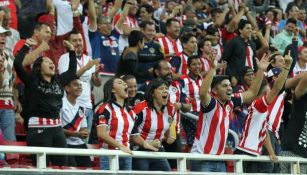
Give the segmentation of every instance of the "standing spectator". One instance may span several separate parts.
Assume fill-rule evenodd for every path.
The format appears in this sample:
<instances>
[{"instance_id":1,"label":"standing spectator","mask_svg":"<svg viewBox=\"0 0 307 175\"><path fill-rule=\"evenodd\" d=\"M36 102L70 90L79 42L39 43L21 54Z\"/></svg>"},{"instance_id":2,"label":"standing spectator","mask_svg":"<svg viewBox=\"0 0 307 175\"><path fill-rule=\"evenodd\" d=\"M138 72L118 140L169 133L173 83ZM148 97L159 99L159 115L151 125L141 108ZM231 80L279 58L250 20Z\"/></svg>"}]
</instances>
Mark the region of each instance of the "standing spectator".
<instances>
[{"instance_id":1,"label":"standing spectator","mask_svg":"<svg viewBox=\"0 0 307 175\"><path fill-rule=\"evenodd\" d=\"M123 6L124 8L127 3L129 7L128 14L119 13L116 15L115 16L113 20L113 26L118 34L120 34L119 43L119 49L120 53L122 53L125 47L128 46L128 37L131 31L135 30L139 30L138 22L136 18L136 16L138 9L138 4L136 0L128 0L123 2ZM124 15L124 19L123 26L122 28L118 28L116 27L118 22L119 22L122 15Z\"/></svg>"},{"instance_id":2,"label":"standing spectator","mask_svg":"<svg viewBox=\"0 0 307 175\"><path fill-rule=\"evenodd\" d=\"M242 139L237 148L236 153L239 154L255 155L258 156L262 154L262 146L264 145L272 161L276 163L277 158L273 147L271 141L267 126L267 117L269 109L269 105L271 105L278 96L284 85L286 79L290 70L292 64L292 60L290 53L284 57L285 64L282 72L278 76L274 83L273 88L267 92L264 90L266 85L261 89L257 99L253 102L249 108L249 114L246 120ZM257 172L266 173L271 173L273 170L273 166L266 166L270 163L260 164L252 162L250 163L244 163L244 172L249 173L259 173ZM262 59L269 59L267 57Z\"/></svg>"},{"instance_id":3,"label":"standing spectator","mask_svg":"<svg viewBox=\"0 0 307 175\"><path fill-rule=\"evenodd\" d=\"M140 136L146 141L150 143L157 148L161 153L165 151L161 145L162 139L170 137L166 133L170 128L173 118L174 113L176 112L174 106L168 106L168 98L169 94L168 83L161 79L155 79L151 81L146 90L145 95L146 105L141 107L143 108L140 111L137 115L137 119L134 126L133 133L140 133ZM169 164L166 159L154 159L138 158L134 158L133 161L133 170L152 171L170 171L171 169ZM148 149L140 148L139 147L138 151L149 151Z\"/></svg>"},{"instance_id":4,"label":"standing spectator","mask_svg":"<svg viewBox=\"0 0 307 175\"><path fill-rule=\"evenodd\" d=\"M85 114L87 123L87 127L88 131L91 131L92 124L93 118L93 109L91 98L91 83L95 86L100 86L101 84L100 80L98 76L99 61L98 59L94 60L93 60L87 55L83 54L84 47L83 42L84 44L83 39L81 33L77 31L73 31L68 34L68 41L74 46L77 60L77 71L76 73L78 77L80 77L82 88L83 89L81 94L77 99L77 104L85 109ZM61 74L67 71L69 67L68 68L69 62L69 53L65 53L60 57L58 69L59 74ZM96 70L95 68L96 65Z\"/></svg>"},{"instance_id":5,"label":"standing spectator","mask_svg":"<svg viewBox=\"0 0 307 175\"><path fill-rule=\"evenodd\" d=\"M192 148L191 153L220 155L224 153L225 146L228 133L230 116L231 116L234 108L242 105L243 102L248 104L253 101L259 90L263 76L263 71L266 70L268 63L264 59L258 64L259 68L255 79L252 84L251 88L246 91L247 92L232 95L232 87L228 76L215 76L217 65L217 61L211 58L210 57L211 68L202 82L200 90L201 111L199 117L195 138ZM196 161L191 161L191 171L214 172L226 172L225 162ZM211 85L211 92L212 96L208 93Z\"/></svg>"},{"instance_id":6,"label":"standing spectator","mask_svg":"<svg viewBox=\"0 0 307 175\"><path fill-rule=\"evenodd\" d=\"M183 47L183 52L182 52L178 55L172 57L170 61L171 64L175 71L174 78L175 79L179 79L182 75L186 75L189 73L188 66L187 61L188 63L188 58L196 54L197 54L197 40L194 34L189 33L182 36L181 39Z\"/></svg>"},{"instance_id":7,"label":"standing spectator","mask_svg":"<svg viewBox=\"0 0 307 175\"><path fill-rule=\"evenodd\" d=\"M13 50L17 42L18 41L20 40L20 36L18 31L15 29L10 27L10 23L12 19L10 10L8 8L4 7L0 7L0 16L2 15L2 17L0 17L0 22L1 26L5 29L8 30L12 33L11 36L8 36L6 44L6 49L7 49L11 52L13 52ZM2 22L1 20L2 18Z\"/></svg>"},{"instance_id":8,"label":"standing spectator","mask_svg":"<svg viewBox=\"0 0 307 175\"><path fill-rule=\"evenodd\" d=\"M128 96L127 89L127 85L122 79L118 78L112 78L107 81L104 86L104 98L103 103L99 104L95 110L95 114L97 119L97 134L99 138L103 142L102 147L105 149L111 149L109 150L119 149L126 153L131 154L130 145L130 140L138 146L141 146L148 150L152 150L156 151L157 149L151 146L138 135L138 131L132 134L131 132L135 124L135 119L136 115L128 106L127 102ZM132 161L131 157L119 157L119 170L131 170L132 166ZM100 159L100 168L105 170L109 170L109 157L103 156Z\"/></svg>"},{"instance_id":9,"label":"standing spectator","mask_svg":"<svg viewBox=\"0 0 307 175\"><path fill-rule=\"evenodd\" d=\"M226 45L222 57L223 60L227 61L226 75L229 75L234 77L238 79L240 77L238 76L242 74L242 69L244 66L248 66L257 71L257 67L255 59L256 54L255 45L255 44L250 41L252 32L252 28L251 23L246 20L241 20L239 24L239 30L240 36L238 36L227 44Z\"/></svg>"},{"instance_id":10,"label":"standing spectator","mask_svg":"<svg viewBox=\"0 0 307 175\"><path fill-rule=\"evenodd\" d=\"M144 36L142 32L136 30L131 32L128 38L129 43L129 47L125 48L123 52L119 61L116 75L119 76L128 74L133 75L138 79L141 78L146 77L150 70L146 70L142 72L138 72L137 69L139 61L138 55L140 51L144 48Z\"/></svg>"},{"instance_id":11,"label":"standing spectator","mask_svg":"<svg viewBox=\"0 0 307 175\"><path fill-rule=\"evenodd\" d=\"M18 26L17 23L18 25L17 16L17 10L16 6L17 4L20 5L20 0L0 0L0 7L5 7L9 9L10 9L11 13L12 20L10 24L9 23L9 27L13 28L13 29L17 30Z\"/></svg>"},{"instance_id":12,"label":"standing spectator","mask_svg":"<svg viewBox=\"0 0 307 175\"><path fill-rule=\"evenodd\" d=\"M82 139L88 138L89 134L87 127L86 114L85 116L86 108L79 106L77 102L77 98L81 95L82 91L82 84L79 79L75 79L70 82L65 87L66 97L63 98L63 106L60 113L61 121L62 126L65 134L68 148L72 148L87 149L86 145ZM91 165L91 161L89 156L68 156L68 166L88 167L92 166Z\"/></svg>"},{"instance_id":13,"label":"standing spectator","mask_svg":"<svg viewBox=\"0 0 307 175\"><path fill-rule=\"evenodd\" d=\"M77 68L76 56L73 45L66 41L63 43L69 51L70 59L68 71L58 76L55 74L56 70L55 66L51 59L47 57L38 57L33 64L32 73L30 74L24 70L22 63L28 51L35 42L31 39L27 39L26 43L17 54L14 64L17 74L25 85L25 88L31 92L31 98L28 98L29 108L29 113L30 117L28 123L27 146L59 147L65 148L67 146L64 133L60 121L60 110L62 106L63 88L66 85L72 80L76 78L76 66ZM67 156L51 156L51 162L55 165L64 166L67 162ZM36 159L33 155L33 163L36 164ZM47 156L47 164L50 161L49 156Z\"/></svg>"},{"instance_id":14,"label":"standing spectator","mask_svg":"<svg viewBox=\"0 0 307 175\"><path fill-rule=\"evenodd\" d=\"M144 48L140 51L138 55L140 63L137 68L138 72L142 72L146 71L150 72L150 69L152 69L154 64L158 61L164 59L164 55L160 45L159 44L159 43L153 40L155 36L156 32L155 29L155 25L153 22L149 21L143 21L140 25L141 30L144 36ZM153 75L149 74L143 78L138 78L138 83L141 84L148 80L152 80L152 76Z\"/></svg>"},{"instance_id":15,"label":"standing spectator","mask_svg":"<svg viewBox=\"0 0 307 175\"><path fill-rule=\"evenodd\" d=\"M303 72L307 72L307 47L303 46L301 46L300 48L299 46L298 53L299 51L299 56L297 61L293 69L293 74L294 76L300 74L305 73Z\"/></svg>"},{"instance_id":16,"label":"standing spectator","mask_svg":"<svg viewBox=\"0 0 307 175\"><path fill-rule=\"evenodd\" d=\"M297 23L296 19L292 18L288 18L285 26L283 31L276 35L272 41L272 44L276 47L277 47L280 53L280 54L284 54L285 50L288 45L292 43L292 40L294 36L294 31L297 27ZM301 39L299 37L298 39L298 44L299 46L303 44Z\"/></svg>"},{"instance_id":17,"label":"standing spectator","mask_svg":"<svg viewBox=\"0 0 307 175\"><path fill-rule=\"evenodd\" d=\"M160 37L157 39L159 42L164 52L165 58L168 60L173 56L179 55L180 52L182 52L182 47L181 43L179 39L180 29L180 25L178 20L171 18L166 21L166 30L167 32L165 36Z\"/></svg>"},{"instance_id":18,"label":"standing spectator","mask_svg":"<svg viewBox=\"0 0 307 175\"><path fill-rule=\"evenodd\" d=\"M306 112L307 108L303 107L307 105L307 73L304 73L299 83L296 87L294 93L293 107L290 120L289 121L286 129L285 134L282 140L282 148L283 150L281 154L282 156L301 157L307 158L306 139L306 132L307 134L306 127ZM289 164L285 163L281 163L281 173L290 173L290 168ZM300 167L300 173L306 174L307 170L306 165L302 164Z\"/></svg>"},{"instance_id":19,"label":"standing spectator","mask_svg":"<svg viewBox=\"0 0 307 175\"><path fill-rule=\"evenodd\" d=\"M14 75L13 64L14 58L12 54L6 49L5 48L6 43L6 39L11 33L10 31L5 29L1 26L0 27L0 59L2 63L1 66L1 73L2 85L0 89L0 129L2 130L4 139L12 141L16 140L15 131L15 113L14 108L18 114L19 113L21 112L21 108L20 104L18 100L18 95L17 91L14 86Z\"/></svg>"},{"instance_id":20,"label":"standing spectator","mask_svg":"<svg viewBox=\"0 0 307 175\"><path fill-rule=\"evenodd\" d=\"M194 115L198 115L200 111L200 99L199 95L200 87L202 83L201 68L201 62L199 56L193 56L188 59L187 64L189 71L188 75L184 75L180 78L179 82L180 82L184 92L189 100L191 104L191 108L190 113L191 111ZM186 134L187 145L187 149L190 150L193 144L195 134L196 130L197 121L194 119L192 119L185 117L181 119L181 120L183 128Z\"/></svg>"}]
</instances>

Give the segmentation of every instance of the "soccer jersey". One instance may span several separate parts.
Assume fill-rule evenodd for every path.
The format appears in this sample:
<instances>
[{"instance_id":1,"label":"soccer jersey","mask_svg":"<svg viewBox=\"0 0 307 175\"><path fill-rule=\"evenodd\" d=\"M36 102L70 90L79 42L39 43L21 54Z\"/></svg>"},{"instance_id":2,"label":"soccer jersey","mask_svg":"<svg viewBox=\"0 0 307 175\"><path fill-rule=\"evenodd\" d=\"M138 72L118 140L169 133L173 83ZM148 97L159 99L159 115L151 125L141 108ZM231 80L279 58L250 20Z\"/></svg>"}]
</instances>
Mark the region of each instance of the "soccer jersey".
<instances>
[{"instance_id":1,"label":"soccer jersey","mask_svg":"<svg viewBox=\"0 0 307 175\"><path fill-rule=\"evenodd\" d=\"M262 147L264 143L266 137L267 123L266 116L267 118L268 108L268 104L265 96L262 96L264 97L254 100L254 101L249 108L249 113L245 123L245 125L242 139L239 144L237 148L238 149L245 152L258 156L262 154Z\"/></svg>"},{"instance_id":2,"label":"soccer jersey","mask_svg":"<svg viewBox=\"0 0 307 175\"><path fill-rule=\"evenodd\" d=\"M105 103L98 106L95 110L95 115L98 115L97 127L104 126L102 125L107 126L107 131L110 136L111 137L123 145L129 148L130 144L130 143L129 139L134 125L135 119L135 113L131 110L129 110L125 108L114 102L112 103ZM112 146L107 144L102 141L102 147L108 149L116 149ZM137 132L134 133L137 134Z\"/></svg>"},{"instance_id":3,"label":"soccer jersey","mask_svg":"<svg viewBox=\"0 0 307 175\"><path fill-rule=\"evenodd\" d=\"M165 55L179 55L183 50L182 45L179 39L178 39L175 41L170 40L167 36L162 36L164 37L160 37L159 36L158 41L161 46L162 50L163 50Z\"/></svg>"},{"instance_id":4,"label":"soccer jersey","mask_svg":"<svg viewBox=\"0 0 307 175\"><path fill-rule=\"evenodd\" d=\"M133 133L140 133L140 136L145 140L149 142L153 141L153 140L157 139L161 141L164 138L165 134L169 129L173 119L173 115L175 114L175 110L174 106L164 107L162 112L160 112L153 108L150 108L147 103L145 108L143 105L143 110L136 116L138 116L133 130Z\"/></svg>"},{"instance_id":5,"label":"soccer jersey","mask_svg":"<svg viewBox=\"0 0 307 175\"><path fill-rule=\"evenodd\" d=\"M73 105L68 101L66 97L64 97L63 100L63 106L60 113L61 123L63 128L67 130L75 132L79 132L81 128L87 128L87 122L85 114L85 108L80 107L77 103L74 105ZM84 143L81 138L77 137L67 137L66 140L68 145L80 145L84 144Z\"/></svg>"},{"instance_id":6,"label":"soccer jersey","mask_svg":"<svg viewBox=\"0 0 307 175\"><path fill-rule=\"evenodd\" d=\"M194 141L192 148L191 153L212 154L217 155L223 154L228 134L229 125L229 121L232 115L233 109L237 106L241 106L243 102L241 94L234 94L229 102L223 105L216 99L212 97L211 98L209 105L205 107L203 105L201 108Z\"/></svg>"},{"instance_id":7,"label":"soccer jersey","mask_svg":"<svg viewBox=\"0 0 307 175\"><path fill-rule=\"evenodd\" d=\"M184 93L186 94L188 98L192 99L194 100L190 100L192 107L191 111L194 112L200 112L201 107L200 102L200 100L199 93L202 82L202 78L201 77L193 78L188 75L185 75L180 78L181 80L182 85Z\"/></svg>"},{"instance_id":8,"label":"soccer jersey","mask_svg":"<svg viewBox=\"0 0 307 175\"><path fill-rule=\"evenodd\" d=\"M188 68L187 62L189 57L188 55L183 52L182 52L177 56L175 56L171 58L170 62L172 66L175 70L175 72L179 74L186 75L189 73Z\"/></svg>"}]
</instances>

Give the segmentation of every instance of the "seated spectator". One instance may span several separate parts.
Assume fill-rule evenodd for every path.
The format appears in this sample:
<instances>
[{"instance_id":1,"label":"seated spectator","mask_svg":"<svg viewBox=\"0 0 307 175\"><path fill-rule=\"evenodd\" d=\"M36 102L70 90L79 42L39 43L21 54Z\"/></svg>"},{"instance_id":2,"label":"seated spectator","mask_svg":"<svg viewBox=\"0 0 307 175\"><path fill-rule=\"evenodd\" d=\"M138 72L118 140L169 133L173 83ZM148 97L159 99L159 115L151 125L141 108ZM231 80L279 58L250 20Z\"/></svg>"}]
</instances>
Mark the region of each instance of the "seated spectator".
<instances>
[{"instance_id":1,"label":"seated spectator","mask_svg":"<svg viewBox=\"0 0 307 175\"><path fill-rule=\"evenodd\" d=\"M104 98L103 102L99 104L95 110L95 114L97 119L96 127L97 125L97 134L98 138L102 140L102 148L111 150L118 149L129 154L133 154L130 148L130 142L134 143L138 146L144 147L144 149L157 151L157 149L153 147L143 140L137 132L132 133L132 129L134 128L136 117L135 113L129 108L127 102L128 98L127 85L122 79L118 78L112 78L105 83L104 92ZM131 157L119 157L119 170L132 170L132 161ZM103 156L100 159L100 168L104 170L110 170L109 161L109 157Z\"/></svg>"},{"instance_id":2,"label":"seated spectator","mask_svg":"<svg viewBox=\"0 0 307 175\"><path fill-rule=\"evenodd\" d=\"M84 107L79 106L77 102L77 98L81 95L82 91L82 84L79 78L71 81L68 85L65 86L66 97L63 98L63 106L60 113L62 127L66 136L67 146L68 148L72 148L87 149L86 145L82 139L86 139L89 135L89 131L87 129L87 122L85 113L86 111ZM68 166L89 167L91 166L91 161L89 156L68 156Z\"/></svg>"},{"instance_id":3,"label":"seated spectator","mask_svg":"<svg viewBox=\"0 0 307 175\"><path fill-rule=\"evenodd\" d=\"M32 39L27 39L25 44L18 53L14 62L14 66L17 74L25 85L25 88L31 92L31 98L28 98L29 108L29 115L30 115L28 123L27 146L55 147L66 148L67 146L64 133L60 121L60 110L62 106L62 98L64 94L63 89L70 81L76 78L76 66L77 68L76 56L73 45L66 41L63 43L69 51L70 60L69 65L69 69L64 73L58 76L55 74L56 69L54 64L50 58L46 57L40 57L36 59L33 65L32 72L30 74L24 70L23 64L22 64L25 57L31 46L37 44ZM67 164L67 156L47 156L47 164L51 161L53 165L64 166ZM36 163L36 157L34 154L32 160L35 165Z\"/></svg>"}]
</instances>

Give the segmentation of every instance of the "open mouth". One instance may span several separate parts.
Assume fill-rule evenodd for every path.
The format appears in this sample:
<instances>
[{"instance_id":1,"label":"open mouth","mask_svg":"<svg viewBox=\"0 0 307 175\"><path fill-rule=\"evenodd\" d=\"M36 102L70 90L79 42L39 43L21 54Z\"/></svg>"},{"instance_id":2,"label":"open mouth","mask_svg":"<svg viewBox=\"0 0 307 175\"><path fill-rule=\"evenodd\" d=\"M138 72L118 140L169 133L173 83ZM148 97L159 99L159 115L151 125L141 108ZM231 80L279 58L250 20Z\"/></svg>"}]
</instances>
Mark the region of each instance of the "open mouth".
<instances>
[{"instance_id":1,"label":"open mouth","mask_svg":"<svg viewBox=\"0 0 307 175\"><path fill-rule=\"evenodd\" d=\"M167 100L168 96L169 95L162 95L162 99Z\"/></svg>"},{"instance_id":2,"label":"open mouth","mask_svg":"<svg viewBox=\"0 0 307 175\"><path fill-rule=\"evenodd\" d=\"M55 68L55 66L54 65L50 65L49 68L49 69L53 71Z\"/></svg>"},{"instance_id":3,"label":"open mouth","mask_svg":"<svg viewBox=\"0 0 307 175\"><path fill-rule=\"evenodd\" d=\"M226 95L231 96L232 94L232 92L227 92Z\"/></svg>"},{"instance_id":4,"label":"open mouth","mask_svg":"<svg viewBox=\"0 0 307 175\"><path fill-rule=\"evenodd\" d=\"M128 93L128 88L126 88L124 89L125 93Z\"/></svg>"}]
</instances>

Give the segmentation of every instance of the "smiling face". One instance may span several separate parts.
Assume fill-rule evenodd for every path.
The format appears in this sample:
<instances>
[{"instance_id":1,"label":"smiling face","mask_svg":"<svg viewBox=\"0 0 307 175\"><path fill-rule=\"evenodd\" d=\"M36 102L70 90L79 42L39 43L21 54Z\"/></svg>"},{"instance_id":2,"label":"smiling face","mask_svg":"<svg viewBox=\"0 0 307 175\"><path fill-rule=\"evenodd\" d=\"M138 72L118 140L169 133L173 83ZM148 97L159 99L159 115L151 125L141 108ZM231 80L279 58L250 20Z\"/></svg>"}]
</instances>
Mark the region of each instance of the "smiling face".
<instances>
[{"instance_id":1,"label":"smiling face","mask_svg":"<svg viewBox=\"0 0 307 175\"><path fill-rule=\"evenodd\" d=\"M160 69L156 70L155 73L157 76L158 77L159 77L168 82L172 82L172 68L170 63L166 61L161 61L160 64Z\"/></svg>"},{"instance_id":2,"label":"smiling face","mask_svg":"<svg viewBox=\"0 0 307 175\"><path fill-rule=\"evenodd\" d=\"M126 82L128 89L128 94L129 98L132 98L136 96L137 92L137 82L135 78L131 78L131 79L126 80Z\"/></svg>"},{"instance_id":3,"label":"smiling face","mask_svg":"<svg viewBox=\"0 0 307 175\"><path fill-rule=\"evenodd\" d=\"M167 27L167 34L174 39L177 39L179 37L180 31L180 25L178 21L172 21L170 26Z\"/></svg>"},{"instance_id":4,"label":"smiling face","mask_svg":"<svg viewBox=\"0 0 307 175\"><path fill-rule=\"evenodd\" d=\"M240 36L245 39L250 39L251 37L252 32L252 28L251 24L246 24L243 29L239 29L240 33Z\"/></svg>"},{"instance_id":5,"label":"smiling face","mask_svg":"<svg viewBox=\"0 0 307 175\"><path fill-rule=\"evenodd\" d=\"M55 66L53 62L50 58L46 57L43 57L43 60L41 64L41 73L44 77L44 75L47 76L54 76L55 74Z\"/></svg>"},{"instance_id":6,"label":"smiling face","mask_svg":"<svg viewBox=\"0 0 307 175\"><path fill-rule=\"evenodd\" d=\"M34 33L34 35L37 39L39 43L43 41L46 41L48 43L51 37L52 32L51 31L50 27L48 25L44 24L43 24L40 28L35 30Z\"/></svg>"},{"instance_id":7,"label":"smiling face","mask_svg":"<svg viewBox=\"0 0 307 175\"><path fill-rule=\"evenodd\" d=\"M212 90L217 96L222 103L223 101L223 103L231 100L232 90L231 84L229 80L228 79L224 79L223 81L214 88Z\"/></svg>"},{"instance_id":8,"label":"smiling face","mask_svg":"<svg viewBox=\"0 0 307 175\"><path fill-rule=\"evenodd\" d=\"M139 15L141 19L141 21L146 21L151 20L152 16L151 18L152 14L150 12L149 14L145 7L141 7L139 10Z\"/></svg>"},{"instance_id":9,"label":"smiling face","mask_svg":"<svg viewBox=\"0 0 307 175\"><path fill-rule=\"evenodd\" d=\"M114 94L117 100L121 99L125 99L128 98L128 87L126 83L121 79L120 78L116 78L113 83L113 87L112 91Z\"/></svg>"},{"instance_id":10,"label":"smiling face","mask_svg":"<svg viewBox=\"0 0 307 175\"><path fill-rule=\"evenodd\" d=\"M168 103L169 91L169 87L167 85L163 84L162 85L155 89L153 95L153 99L156 104L160 106L166 105Z\"/></svg>"},{"instance_id":11,"label":"smiling face","mask_svg":"<svg viewBox=\"0 0 307 175\"><path fill-rule=\"evenodd\" d=\"M200 59L193 59L191 62L190 66L189 64L189 69L190 73L194 75L195 76L199 76L201 72L201 63Z\"/></svg>"},{"instance_id":12,"label":"smiling face","mask_svg":"<svg viewBox=\"0 0 307 175\"><path fill-rule=\"evenodd\" d=\"M196 37L191 37L188 41L187 43L183 43L184 50L191 54L195 53L197 50L197 41Z\"/></svg>"},{"instance_id":13,"label":"smiling face","mask_svg":"<svg viewBox=\"0 0 307 175\"><path fill-rule=\"evenodd\" d=\"M82 84L80 80L78 79L74 79L76 80L71 81L65 88L66 91L69 96L71 96L76 97L76 98L80 96L82 92Z\"/></svg>"},{"instance_id":14,"label":"smiling face","mask_svg":"<svg viewBox=\"0 0 307 175\"><path fill-rule=\"evenodd\" d=\"M81 55L83 53L83 49L84 49L82 36L79 32L78 34L72 34L69 36L69 40L70 42L74 47L77 54L77 55Z\"/></svg>"},{"instance_id":15,"label":"smiling face","mask_svg":"<svg viewBox=\"0 0 307 175\"><path fill-rule=\"evenodd\" d=\"M247 86L250 86L251 85L254 78L255 77L253 72L247 72L244 76L243 78L245 83L246 83Z\"/></svg>"}]
</instances>

